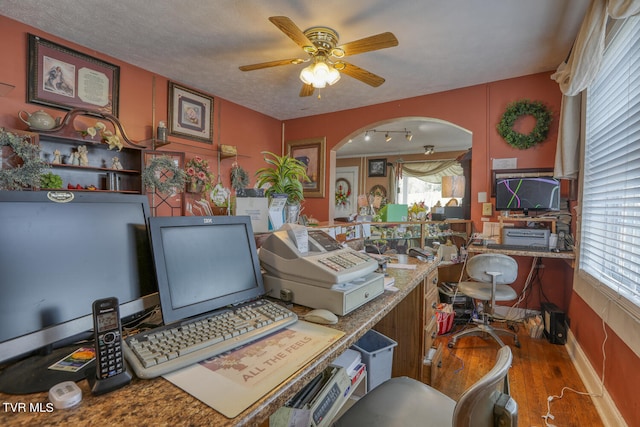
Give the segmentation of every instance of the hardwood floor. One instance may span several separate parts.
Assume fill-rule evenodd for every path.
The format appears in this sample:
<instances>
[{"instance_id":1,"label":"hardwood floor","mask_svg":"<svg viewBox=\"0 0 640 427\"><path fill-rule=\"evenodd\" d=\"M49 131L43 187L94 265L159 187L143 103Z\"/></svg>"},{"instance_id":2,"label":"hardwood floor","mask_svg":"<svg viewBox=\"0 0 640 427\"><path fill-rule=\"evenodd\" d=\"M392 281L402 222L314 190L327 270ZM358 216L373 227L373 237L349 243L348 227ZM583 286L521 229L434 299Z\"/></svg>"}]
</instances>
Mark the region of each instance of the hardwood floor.
<instances>
[{"instance_id":1,"label":"hardwood floor","mask_svg":"<svg viewBox=\"0 0 640 427\"><path fill-rule=\"evenodd\" d=\"M545 426L545 421L542 417L547 414L548 396L560 396L565 386L581 392L587 392L564 346L551 344L545 339L534 339L529 337L525 328L520 325L518 332L521 348L516 348L511 338L504 336L504 342L511 347L514 357L509 376L512 396L519 406L518 421L519 427L532 426ZM492 368L499 345L492 339L480 337L464 337L459 339L453 349L447 348L450 333L436 339L443 344L442 364L433 386L456 401L463 391ZM554 419L549 418L548 423L559 427L586 426L595 427L604 426L590 397L565 390L563 398L553 398L550 408ZM458 326L454 331L459 331L462 326Z\"/></svg>"}]
</instances>

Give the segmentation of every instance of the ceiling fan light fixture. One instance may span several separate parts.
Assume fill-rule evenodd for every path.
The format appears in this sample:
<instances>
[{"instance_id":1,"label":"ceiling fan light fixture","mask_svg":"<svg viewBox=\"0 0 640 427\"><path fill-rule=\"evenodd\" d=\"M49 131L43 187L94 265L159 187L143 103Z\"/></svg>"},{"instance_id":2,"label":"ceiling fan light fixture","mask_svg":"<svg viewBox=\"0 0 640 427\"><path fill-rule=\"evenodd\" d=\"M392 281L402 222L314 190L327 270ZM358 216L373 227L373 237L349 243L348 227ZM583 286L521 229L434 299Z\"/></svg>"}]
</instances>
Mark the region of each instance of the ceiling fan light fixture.
<instances>
[{"instance_id":1,"label":"ceiling fan light fixture","mask_svg":"<svg viewBox=\"0 0 640 427\"><path fill-rule=\"evenodd\" d=\"M327 84L332 85L340 80L340 74L334 67L327 63L323 57L318 56L314 63L304 68L300 74L300 78L303 83L311 85L317 88L324 88Z\"/></svg>"}]
</instances>

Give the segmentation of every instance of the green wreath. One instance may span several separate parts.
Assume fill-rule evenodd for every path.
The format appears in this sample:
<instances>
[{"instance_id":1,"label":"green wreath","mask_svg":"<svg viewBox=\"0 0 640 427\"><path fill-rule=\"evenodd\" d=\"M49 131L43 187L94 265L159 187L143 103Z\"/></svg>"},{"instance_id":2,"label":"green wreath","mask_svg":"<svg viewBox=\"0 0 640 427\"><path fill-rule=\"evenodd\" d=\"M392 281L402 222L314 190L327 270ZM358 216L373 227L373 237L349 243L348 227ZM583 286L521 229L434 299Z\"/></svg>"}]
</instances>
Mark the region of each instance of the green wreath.
<instances>
[{"instance_id":1,"label":"green wreath","mask_svg":"<svg viewBox=\"0 0 640 427\"><path fill-rule=\"evenodd\" d=\"M9 146L13 151L13 156L16 156L22 160L22 165L17 166L4 169L0 167L0 189L5 190L21 190L26 187L33 187L38 188L40 185L40 177L46 167L45 163L40 157L40 146L32 143L29 140L0 128L0 154L3 146Z\"/></svg>"},{"instance_id":2,"label":"green wreath","mask_svg":"<svg viewBox=\"0 0 640 427\"><path fill-rule=\"evenodd\" d=\"M527 149L544 141L547 137L552 118L552 114L541 102L535 101L522 100L509 104L497 126L498 134L510 145L519 149ZM514 130L513 126L517 119L528 115L532 116L536 119L536 124L532 131L528 134L523 134Z\"/></svg>"},{"instance_id":3,"label":"green wreath","mask_svg":"<svg viewBox=\"0 0 640 427\"><path fill-rule=\"evenodd\" d=\"M142 173L142 180L146 188L165 194L173 192L180 193L183 191L187 176L186 172L178 167L173 159L167 156L160 156L152 159Z\"/></svg>"}]
</instances>

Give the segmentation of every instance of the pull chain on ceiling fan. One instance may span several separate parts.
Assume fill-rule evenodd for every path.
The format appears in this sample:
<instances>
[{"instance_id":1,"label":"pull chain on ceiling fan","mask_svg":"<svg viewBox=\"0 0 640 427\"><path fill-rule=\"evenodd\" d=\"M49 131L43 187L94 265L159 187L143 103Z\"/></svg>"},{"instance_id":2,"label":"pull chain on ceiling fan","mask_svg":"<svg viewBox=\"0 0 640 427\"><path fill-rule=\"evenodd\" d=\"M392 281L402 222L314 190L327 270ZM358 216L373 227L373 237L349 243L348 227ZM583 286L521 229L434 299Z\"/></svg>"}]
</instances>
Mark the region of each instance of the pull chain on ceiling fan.
<instances>
[{"instance_id":1,"label":"pull chain on ceiling fan","mask_svg":"<svg viewBox=\"0 0 640 427\"><path fill-rule=\"evenodd\" d=\"M304 59L298 58L285 59L243 66L239 67L241 71L249 71L278 66L312 62L299 73L303 86L300 92L301 97L312 95L316 88L320 89L339 81L342 73L361 81L373 87L377 87L384 83L385 79L368 71L342 60L344 56L350 56L386 48L398 45L398 41L392 33L388 32L382 33L344 44L338 46L339 38L337 32L327 27L311 27L303 32L290 18L283 16L275 16L268 19L308 54L309 58Z\"/></svg>"}]
</instances>

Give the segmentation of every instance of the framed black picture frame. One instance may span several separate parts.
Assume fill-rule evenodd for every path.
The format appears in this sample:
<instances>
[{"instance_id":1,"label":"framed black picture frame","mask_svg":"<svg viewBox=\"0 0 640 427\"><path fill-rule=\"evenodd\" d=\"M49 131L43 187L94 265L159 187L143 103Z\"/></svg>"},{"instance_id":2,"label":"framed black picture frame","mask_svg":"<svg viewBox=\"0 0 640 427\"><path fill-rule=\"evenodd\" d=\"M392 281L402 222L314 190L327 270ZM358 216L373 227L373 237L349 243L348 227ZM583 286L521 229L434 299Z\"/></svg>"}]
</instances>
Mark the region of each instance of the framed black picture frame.
<instances>
[{"instance_id":1,"label":"framed black picture frame","mask_svg":"<svg viewBox=\"0 0 640 427\"><path fill-rule=\"evenodd\" d=\"M214 98L189 88L182 86L175 82L169 81L169 88L168 92L169 104L169 109L168 113L169 121L169 134L174 136L191 139L209 144L213 144L213 128L212 123Z\"/></svg>"},{"instance_id":2,"label":"framed black picture frame","mask_svg":"<svg viewBox=\"0 0 640 427\"><path fill-rule=\"evenodd\" d=\"M70 110L78 108L87 109L118 116L120 67L50 41L32 34L28 34L28 65L27 102L44 105L65 110Z\"/></svg>"},{"instance_id":3,"label":"framed black picture frame","mask_svg":"<svg viewBox=\"0 0 640 427\"><path fill-rule=\"evenodd\" d=\"M287 154L305 164L307 174L309 178L309 182L303 182L303 193L305 198L320 198L324 197L325 191L325 151L326 137L317 137L299 140L287 141L286 146Z\"/></svg>"},{"instance_id":4,"label":"framed black picture frame","mask_svg":"<svg viewBox=\"0 0 640 427\"><path fill-rule=\"evenodd\" d=\"M386 177L387 173L387 161L386 157L381 159L368 159L368 177Z\"/></svg>"}]
</instances>

